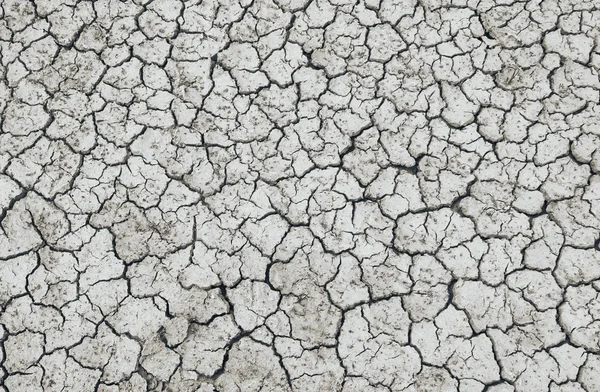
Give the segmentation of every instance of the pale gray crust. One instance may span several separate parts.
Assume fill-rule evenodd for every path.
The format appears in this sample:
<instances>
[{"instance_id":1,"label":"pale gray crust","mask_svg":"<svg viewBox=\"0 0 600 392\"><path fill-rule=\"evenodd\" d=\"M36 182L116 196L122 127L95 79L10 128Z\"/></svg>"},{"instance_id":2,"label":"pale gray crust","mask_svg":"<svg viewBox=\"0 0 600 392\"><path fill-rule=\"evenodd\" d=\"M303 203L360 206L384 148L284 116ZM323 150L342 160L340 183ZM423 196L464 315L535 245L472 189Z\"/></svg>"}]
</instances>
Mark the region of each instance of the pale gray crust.
<instances>
[{"instance_id":1,"label":"pale gray crust","mask_svg":"<svg viewBox=\"0 0 600 392\"><path fill-rule=\"evenodd\" d=\"M0 0L0 392L115 392L119 391L226 392L600 392L600 2L587 0Z\"/></svg>"}]
</instances>

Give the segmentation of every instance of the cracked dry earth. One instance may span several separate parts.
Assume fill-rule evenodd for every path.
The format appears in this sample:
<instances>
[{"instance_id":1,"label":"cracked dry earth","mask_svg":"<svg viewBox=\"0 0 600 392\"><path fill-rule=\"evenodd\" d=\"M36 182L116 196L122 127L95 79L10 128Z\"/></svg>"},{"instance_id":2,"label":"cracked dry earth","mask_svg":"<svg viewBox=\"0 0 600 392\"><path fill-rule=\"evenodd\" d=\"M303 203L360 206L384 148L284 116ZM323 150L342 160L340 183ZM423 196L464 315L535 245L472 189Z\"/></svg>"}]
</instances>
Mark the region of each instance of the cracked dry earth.
<instances>
[{"instance_id":1,"label":"cracked dry earth","mask_svg":"<svg viewBox=\"0 0 600 392\"><path fill-rule=\"evenodd\" d=\"M0 0L0 392L72 391L275 392L599 392L600 386L600 1L596 0L13 0Z\"/></svg>"}]
</instances>

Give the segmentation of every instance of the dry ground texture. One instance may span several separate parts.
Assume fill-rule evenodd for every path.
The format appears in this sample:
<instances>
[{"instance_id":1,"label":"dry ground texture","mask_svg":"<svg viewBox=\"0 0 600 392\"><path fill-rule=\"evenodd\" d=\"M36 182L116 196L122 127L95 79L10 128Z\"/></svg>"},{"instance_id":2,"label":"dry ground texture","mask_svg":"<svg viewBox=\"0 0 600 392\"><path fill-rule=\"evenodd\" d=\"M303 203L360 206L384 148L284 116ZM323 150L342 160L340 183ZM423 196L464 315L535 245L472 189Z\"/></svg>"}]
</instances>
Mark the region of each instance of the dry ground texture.
<instances>
[{"instance_id":1,"label":"dry ground texture","mask_svg":"<svg viewBox=\"0 0 600 392\"><path fill-rule=\"evenodd\" d=\"M142 392L600 392L600 0L0 0L0 392Z\"/></svg>"}]
</instances>

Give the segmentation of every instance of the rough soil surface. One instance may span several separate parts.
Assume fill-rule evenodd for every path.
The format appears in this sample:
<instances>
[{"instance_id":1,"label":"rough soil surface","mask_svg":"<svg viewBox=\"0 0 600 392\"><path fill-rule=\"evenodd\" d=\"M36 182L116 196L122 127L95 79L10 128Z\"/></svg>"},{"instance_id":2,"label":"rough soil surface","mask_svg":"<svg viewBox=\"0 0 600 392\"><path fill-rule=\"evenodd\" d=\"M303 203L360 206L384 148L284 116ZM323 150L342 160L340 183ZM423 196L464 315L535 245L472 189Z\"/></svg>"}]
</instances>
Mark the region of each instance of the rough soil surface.
<instances>
[{"instance_id":1,"label":"rough soil surface","mask_svg":"<svg viewBox=\"0 0 600 392\"><path fill-rule=\"evenodd\" d=\"M120 391L229 392L600 392L600 1L583 0L0 0L0 392L115 392Z\"/></svg>"}]
</instances>

